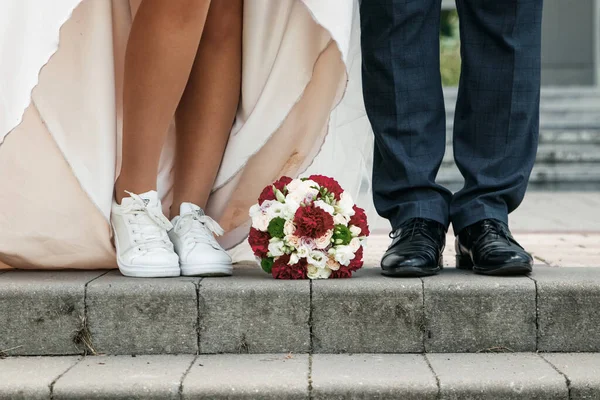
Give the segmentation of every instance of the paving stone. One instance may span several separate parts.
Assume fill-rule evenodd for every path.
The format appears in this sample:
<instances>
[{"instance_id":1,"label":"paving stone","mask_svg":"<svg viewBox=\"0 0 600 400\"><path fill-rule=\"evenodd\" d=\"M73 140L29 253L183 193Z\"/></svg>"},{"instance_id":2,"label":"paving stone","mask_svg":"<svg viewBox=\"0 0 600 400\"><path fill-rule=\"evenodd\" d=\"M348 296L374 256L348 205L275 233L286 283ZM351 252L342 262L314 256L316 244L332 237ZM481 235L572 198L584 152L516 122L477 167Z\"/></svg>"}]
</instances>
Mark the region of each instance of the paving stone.
<instances>
[{"instance_id":1,"label":"paving stone","mask_svg":"<svg viewBox=\"0 0 600 400\"><path fill-rule=\"evenodd\" d=\"M312 319L314 351L318 353L388 353L423 352L423 300L422 281L418 279L393 279L382 276L379 269L365 269L357 272L352 279L329 280L313 282L313 314Z\"/></svg>"},{"instance_id":2,"label":"paving stone","mask_svg":"<svg viewBox=\"0 0 600 400\"><path fill-rule=\"evenodd\" d=\"M565 379L548 364L536 354L527 353L515 354L428 354L427 357L439 380L440 388L440 399L445 400L560 400L568 400L568 391Z\"/></svg>"},{"instance_id":3,"label":"paving stone","mask_svg":"<svg viewBox=\"0 0 600 400\"><path fill-rule=\"evenodd\" d=\"M199 291L200 325L200 352L209 354L220 353L307 353L310 348L310 330L309 326L310 306L310 287L308 281L276 281L256 266L237 267L232 278L208 278L202 280Z\"/></svg>"},{"instance_id":4,"label":"paving stone","mask_svg":"<svg viewBox=\"0 0 600 400\"><path fill-rule=\"evenodd\" d=\"M51 385L57 378L78 362L79 357L22 357L20 358L12 358L0 359L0 400L26 400L49 399L51 395Z\"/></svg>"},{"instance_id":5,"label":"paving stone","mask_svg":"<svg viewBox=\"0 0 600 400\"><path fill-rule=\"evenodd\" d=\"M53 400L68 399L80 399L93 400L102 399L111 400L126 399L130 400L137 399L180 399L179 390L182 379L195 357L191 355L162 355L160 356L139 356L135 357L125 356L87 357L61 377L54 385Z\"/></svg>"},{"instance_id":6,"label":"paving stone","mask_svg":"<svg viewBox=\"0 0 600 400\"><path fill-rule=\"evenodd\" d=\"M84 316L84 304L85 284L104 273L99 271L44 271L11 271L0 276L0 337L0 349L11 355L60 355L79 354L83 351L74 344L74 336L81 329Z\"/></svg>"},{"instance_id":7,"label":"paving stone","mask_svg":"<svg viewBox=\"0 0 600 400\"><path fill-rule=\"evenodd\" d=\"M271 399L275 400L300 399L308 399L308 378L309 366L308 355L283 355L263 354L259 355L201 355L194 363L183 383L183 399L190 399Z\"/></svg>"},{"instance_id":8,"label":"paving stone","mask_svg":"<svg viewBox=\"0 0 600 400\"><path fill-rule=\"evenodd\" d=\"M425 346L427 352L453 353L483 351L496 348L514 351L536 351L536 295L534 282L526 277L486 277L454 269L447 269L441 275L424 279L426 327Z\"/></svg>"},{"instance_id":9,"label":"paving stone","mask_svg":"<svg viewBox=\"0 0 600 400\"><path fill-rule=\"evenodd\" d=\"M587 400L600 399L600 354L596 353L580 353L560 354L556 353L554 354L544 354L543 357L556 367L569 381L569 389L570 400Z\"/></svg>"},{"instance_id":10,"label":"paving stone","mask_svg":"<svg viewBox=\"0 0 600 400\"><path fill-rule=\"evenodd\" d=\"M88 323L94 350L100 353L113 354L195 354L197 350L197 281L189 278L169 278L159 279L127 278L114 271L102 277L88 285L87 300Z\"/></svg>"},{"instance_id":11,"label":"paving stone","mask_svg":"<svg viewBox=\"0 0 600 400\"><path fill-rule=\"evenodd\" d=\"M349 399L389 399L418 400L437 399L438 389L434 375L422 355L394 354L318 355L313 355L312 378L312 398L328 400Z\"/></svg>"},{"instance_id":12,"label":"paving stone","mask_svg":"<svg viewBox=\"0 0 600 400\"><path fill-rule=\"evenodd\" d=\"M537 282L538 294L538 350L545 352L595 352L600 351L600 305L600 268L571 268L567 269L553 268L535 270L532 278Z\"/></svg>"}]
</instances>

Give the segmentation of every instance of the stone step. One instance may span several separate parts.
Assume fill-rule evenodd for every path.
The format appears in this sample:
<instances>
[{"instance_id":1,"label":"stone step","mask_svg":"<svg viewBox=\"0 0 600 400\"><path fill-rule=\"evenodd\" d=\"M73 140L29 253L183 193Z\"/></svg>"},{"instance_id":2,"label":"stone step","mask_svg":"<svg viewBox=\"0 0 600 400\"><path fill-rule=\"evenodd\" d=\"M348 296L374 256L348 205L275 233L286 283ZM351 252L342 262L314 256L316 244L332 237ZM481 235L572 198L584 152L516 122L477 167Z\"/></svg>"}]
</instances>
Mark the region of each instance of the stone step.
<instances>
[{"instance_id":1,"label":"stone step","mask_svg":"<svg viewBox=\"0 0 600 400\"><path fill-rule=\"evenodd\" d=\"M482 354L395 354L311 355L285 354L241 355L185 355L66 357L28 357L0 359L0 399L115 399L367 399L405 399L424 400L447 399L575 400L600 398L600 353L538 354L534 353Z\"/></svg>"},{"instance_id":2,"label":"stone step","mask_svg":"<svg viewBox=\"0 0 600 400\"><path fill-rule=\"evenodd\" d=\"M537 164L551 164L582 163L598 163L598 168L600 168L600 144L595 144L563 143L559 144L549 143L541 143L538 149L536 161ZM449 166L454 164L453 153L453 146L447 145L442 166Z\"/></svg>"},{"instance_id":3,"label":"stone step","mask_svg":"<svg viewBox=\"0 0 600 400\"><path fill-rule=\"evenodd\" d=\"M544 188L548 190L564 188L578 188L581 190L588 188L600 189L600 162L594 162L554 163L546 163L542 162L535 165L531 174L530 185ZM437 182L450 187L462 186L464 180L457 167L452 164L447 164L438 172Z\"/></svg>"},{"instance_id":4,"label":"stone step","mask_svg":"<svg viewBox=\"0 0 600 400\"><path fill-rule=\"evenodd\" d=\"M600 144L600 128L594 129L546 129L548 128L540 130L539 140L540 144L552 144L556 145L563 144L596 145ZM449 129L446 133L446 144L451 145L453 138L453 132Z\"/></svg>"},{"instance_id":5,"label":"stone step","mask_svg":"<svg viewBox=\"0 0 600 400\"><path fill-rule=\"evenodd\" d=\"M117 271L38 272L14 271L0 274L0 349L6 355L65 355L90 354L128 355L153 354L282 353L473 353L497 349L519 352L600 352L600 268L569 268L537 267L532 277L496 278L478 276L451 268L439 276L423 279L391 279L381 276L378 268L366 267L352 279L324 281L275 281L254 266L237 266L233 278L134 279L122 277Z\"/></svg>"},{"instance_id":6,"label":"stone step","mask_svg":"<svg viewBox=\"0 0 600 400\"><path fill-rule=\"evenodd\" d=\"M600 89L593 87L543 87L541 90L540 103L543 105L566 105L579 102L590 104L596 104L600 103ZM448 87L443 90L445 100L447 105L455 105L458 93L457 88Z\"/></svg>"}]
</instances>

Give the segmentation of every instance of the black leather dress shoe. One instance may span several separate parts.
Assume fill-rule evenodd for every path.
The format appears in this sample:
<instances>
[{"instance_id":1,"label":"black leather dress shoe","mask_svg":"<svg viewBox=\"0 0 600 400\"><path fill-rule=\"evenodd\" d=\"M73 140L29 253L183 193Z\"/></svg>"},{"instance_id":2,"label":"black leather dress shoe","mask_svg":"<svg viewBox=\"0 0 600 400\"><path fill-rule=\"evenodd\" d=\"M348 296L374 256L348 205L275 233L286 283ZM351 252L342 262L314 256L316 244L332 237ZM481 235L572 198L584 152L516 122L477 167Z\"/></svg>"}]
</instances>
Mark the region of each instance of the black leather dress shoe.
<instances>
[{"instance_id":1,"label":"black leather dress shoe","mask_svg":"<svg viewBox=\"0 0 600 400\"><path fill-rule=\"evenodd\" d=\"M442 269L443 263L442 254L445 244L446 227L436 221L419 218L415 218L407 221L390 235L393 240L390 246L382 258L381 265L383 275L394 277L417 277L435 275Z\"/></svg>"},{"instance_id":2,"label":"black leather dress shoe","mask_svg":"<svg viewBox=\"0 0 600 400\"><path fill-rule=\"evenodd\" d=\"M497 220L487 219L474 224L462 230L456 238L456 266L460 269L468 269L480 274L489 275L527 275L532 271L533 259L530 254L525 251L512 236L507 225Z\"/></svg>"}]
</instances>

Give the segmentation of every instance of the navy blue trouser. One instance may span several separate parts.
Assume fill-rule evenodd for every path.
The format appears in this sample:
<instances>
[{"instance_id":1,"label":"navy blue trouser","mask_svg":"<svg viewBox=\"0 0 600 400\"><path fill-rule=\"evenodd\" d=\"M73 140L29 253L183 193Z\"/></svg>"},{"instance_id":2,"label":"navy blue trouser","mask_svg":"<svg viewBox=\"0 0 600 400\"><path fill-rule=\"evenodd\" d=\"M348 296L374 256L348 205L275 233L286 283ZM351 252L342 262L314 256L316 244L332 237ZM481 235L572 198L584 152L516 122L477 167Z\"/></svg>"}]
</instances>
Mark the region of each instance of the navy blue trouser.
<instances>
[{"instance_id":1,"label":"navy blue trouser","mask_svg":"<svg viewBox=\"0 0 600 400\"><path fill-rule=\"evenodd\" d=\"M441 0L362 0L360 8L361 17L363 66L363 90L367 112L375 134L375 147L373 177L374 202L379 214L390 220L394 229L408 219L416 217L433 219L447 226L452 222L455 232L482 219L493 218L507 222L508 214L518 207L524 196L536 155L539 129L540 65L542 10L543 0L457 0L460 25L462 68L454 124L454 158L465 180L465 186L455 195L435 182L445 149L445 112L439 65L439 31Z\"/></svg>"}]
</instances>

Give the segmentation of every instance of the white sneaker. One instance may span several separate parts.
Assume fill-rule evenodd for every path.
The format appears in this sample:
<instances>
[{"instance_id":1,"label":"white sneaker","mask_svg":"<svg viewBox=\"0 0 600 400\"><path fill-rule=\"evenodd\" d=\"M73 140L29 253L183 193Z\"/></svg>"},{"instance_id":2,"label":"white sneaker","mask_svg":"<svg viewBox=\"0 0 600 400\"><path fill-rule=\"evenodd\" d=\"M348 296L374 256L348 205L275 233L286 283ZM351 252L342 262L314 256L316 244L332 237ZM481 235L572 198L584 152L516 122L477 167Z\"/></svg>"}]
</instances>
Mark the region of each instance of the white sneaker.
<instances>
[{"instance_id":1,"label":"white sneaker","mask_svg":"<svg viewBox=\"0 0 600 400\"><path fill-rule=\"evenodd\" d=\"M163 214L160 200L155 190L139 195L128 193L130 197L124 198L120 206L113 200L111 219L117 255L117 263L122 274L131 277L171 277L180 275L179 260L167 233L173 226Z\"/></svg>"},{"instance_id":2,"label":"white sneaker","mask_svg":"<svg viewBox=\"0 0 600 400\"><path fill-rule=\"evenodd\" d=\"M191 203L183 203L180 208L180 215L171 220L175 228L168 233L180 260L182 276L228 276L232 274L232 261L229 255L216 241L214 235L222 235L224 232L217 222L205 214L201 208Z\"/></svg>"}]
</instances>

